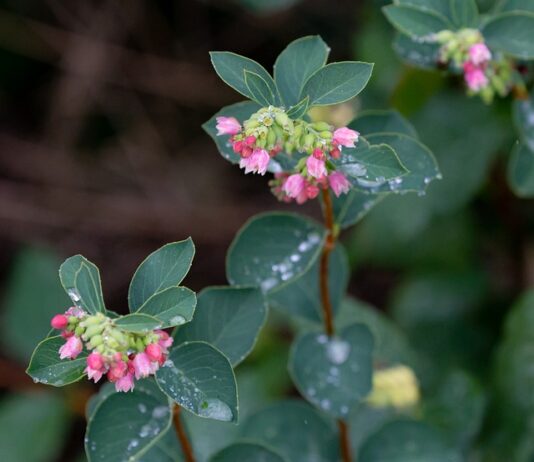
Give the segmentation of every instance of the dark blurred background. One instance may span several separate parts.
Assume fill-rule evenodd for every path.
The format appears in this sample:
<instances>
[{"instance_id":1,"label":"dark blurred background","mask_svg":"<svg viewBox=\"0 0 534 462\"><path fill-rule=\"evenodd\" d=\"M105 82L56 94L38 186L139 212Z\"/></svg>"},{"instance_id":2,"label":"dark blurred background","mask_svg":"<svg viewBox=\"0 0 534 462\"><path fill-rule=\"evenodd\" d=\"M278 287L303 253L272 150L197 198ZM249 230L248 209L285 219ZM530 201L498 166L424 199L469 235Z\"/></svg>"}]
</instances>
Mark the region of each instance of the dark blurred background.
<instances>
[{"instance_id":1,"label":"dark blurred background","mask_svg":"<svg viewBox=\"0 0 534 462\"><path fill-rule=\"evenodd\" d=\"M59 262L77 252L99 265L107 305L124 313L128 282L141 259L162 244L192 236L198 251L186 284L197 291L208 285L225 284L225 252L239 227L256 212L292 208L278 203L268 190L266 177L247 176L224 160L200 126L221 107L243 99L218 79L209 62L209 50L228 50L251 57L270 69L278 53L293 39L319 33L332 49L330 60L358 59L377 63L372 81L362 97L323 116L346 124L359 110L395 107L412 120L423 141L434 150L445 178L424 197L400 197L386 200L354 231L344 236L353 269L349 292L385 311L387 306L412 343L435 358L438 364L421 363L430 388L450 363L482 381L491 374L489 363L508 307L534 276L530 262L534 253L527 236L532 217L530 205L515 199L505 184L502 159L514 140L508 102L500 102L489 108L464 96L460 82L403 66L390 48L393 33L380 14L380 0L254 0L122 1L0 0L0 282L3 312L0 384L3 395L0 405L0 459L7 462L73 460L82 449L84 400L95 390L85 383L59 394L46 392L26 377L23 370L37 341L46 334L50 314L62 311L68 302L56 281ZM20 427L45 449L31 453L20 448ZM285 352L273 370L285 372ZM320 210L311 206L298 210L316 216ZM42 393L38 397L11 393L25 390ZM287 350L286 333L282 328L282 351ZM65 415L77 415L73 429Z\"/></svg>"}]
</instances>

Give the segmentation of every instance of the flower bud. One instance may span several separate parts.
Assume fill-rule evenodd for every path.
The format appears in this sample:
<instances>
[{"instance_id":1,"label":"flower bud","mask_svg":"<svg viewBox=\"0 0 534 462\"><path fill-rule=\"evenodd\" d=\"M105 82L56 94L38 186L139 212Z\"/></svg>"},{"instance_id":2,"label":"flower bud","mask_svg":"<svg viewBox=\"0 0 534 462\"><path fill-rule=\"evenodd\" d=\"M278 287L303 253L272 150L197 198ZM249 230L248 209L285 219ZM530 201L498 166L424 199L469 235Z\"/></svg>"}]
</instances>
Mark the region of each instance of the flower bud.
<instances>
[{"instance_id":1,"label":"flower bud","mask_svg":"<svg viewBox=\"0 0 534 462\"><path fill-rule=\"evenodd\" d=\"M284 128L288 125L290 120L286 113L280 112L279 112L275 115L275 119L276 123Z\"/></svg>"},{"instance_id":2,"label":"flower bud","mask_svg":"<svg viewBox=\"0 0 534 462\"><path fill-rule=\"evenodd\" d=\"M312 127L316 130L322 132L322 131L326 131L330 132L331 126L327 123L323 121L319 121L321 122L316 122L312 124Z\"/></svg>"},{"instance_id":3,"label":"flower bud","mask_svg":"<svg viewBox=\"0 0 534 462\"><path fill-rule=\"evenodd\" d=\"M163 353L161 347L156 343L151 343L146 347L145 352L151 361L158 361L160 360Z\"/></svg>"},{"instance_id":4,"label":"flower bud","mask_svg":"<svg viewBox=\"0 0 534 462\"><path fill-rule=\"evenodd\" d=\"M66 328L68 324L68 320L66 316L61 314L57 314L52 318L51 323L52 328L60 330L62 330Z\"/></svg>"}]
</instances>

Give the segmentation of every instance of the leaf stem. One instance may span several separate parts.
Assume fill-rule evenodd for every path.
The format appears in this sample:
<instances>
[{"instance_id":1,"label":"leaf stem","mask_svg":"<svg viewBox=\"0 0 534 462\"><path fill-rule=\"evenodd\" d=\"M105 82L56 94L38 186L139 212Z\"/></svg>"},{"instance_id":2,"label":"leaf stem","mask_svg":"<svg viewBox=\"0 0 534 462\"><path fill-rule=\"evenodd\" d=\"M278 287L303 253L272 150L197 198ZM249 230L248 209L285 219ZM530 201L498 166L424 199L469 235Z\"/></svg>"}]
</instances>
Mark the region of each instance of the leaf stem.
<instances>
[{"instance_id":1,"label":"leaf stem","mask_svg":"<svg viewBox=\"0 0 534 462\"><path fill-rule=\"evenodd\" d=\"M182 450L184 456L185 462L195 462L195 458L194 456L192 447L180 417L181 407L175 403L173 410L173 421L177 436L179 440Z\"/></svg>"},{"instance_id":2,"label":"leaf stem","mask_svg":"<svg viewBox=\"0 0 534 462\"><path fill-rule=\"evenodd\" d=\"M327 230L327 234L321 256L319 276L321 301L323 312L323 319L327 335L331 337L335 334L333 318L333 310L331 302L329 286L329 257L335 246L337 236L334 221L334 215L331 195L328 189L322 189L323 207L323 211L325 226ZM340 419L337 421L339 432L339 441L341 454L343 462L351 462L352 460L349 436L348 427L347 423Z\"/></svg>"}]
</instances>

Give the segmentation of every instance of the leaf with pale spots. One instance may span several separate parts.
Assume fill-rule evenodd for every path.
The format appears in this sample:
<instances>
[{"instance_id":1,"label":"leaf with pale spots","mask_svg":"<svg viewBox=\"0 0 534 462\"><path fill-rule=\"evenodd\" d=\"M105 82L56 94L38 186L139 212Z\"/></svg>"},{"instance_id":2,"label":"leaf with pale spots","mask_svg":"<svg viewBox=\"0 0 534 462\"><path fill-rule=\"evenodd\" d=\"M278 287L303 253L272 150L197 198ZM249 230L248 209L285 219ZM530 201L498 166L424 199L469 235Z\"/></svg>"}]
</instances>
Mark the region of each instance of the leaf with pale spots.
<instances>
[{"instance_id":1,"label":"leaf with pale spots","mask_svg":"<svg viewBox=\"0 0 534 462\"><path fill-rule=\"evenodd\" d=\"M309 332L297 338L292 347L289 360L289 371L297 388L306 399L323 411L337 418L345 418L353 406L360 402L371 390L372 382L372 353L374 344L373 337L369 329L364 324L354 324L342 329L335 337L330 337L320 332Z\"/></svg>"},{"instance_id":2,"label":"leaf with pale spots","mask_svg":"<svg viewBox=\"0 0 534 462\"><path fill-rule=\"evenodd\" d=\"M406 462L421 461L444 462L460 462L464 460L457 449L449 446L439 432L433 428L423 423L407 420L397 420L386 424L366 440L360 449L357 459L360 462Z\"/></svg>"},{"instance_id":3,"label":"leaf with pale spots","mask_svg":"<svg viewBox=\"0 0 534 462\"><path fill-rule=\"evenodd\" d=\"M271 449L257 443L245 442L236 443L223 449L210 458L210 462L230 462L243 461L266 462L287 462L287 460Z\"/></svg>"},{"instance_id":4,"label":"leaf with pale spots","mask_svg":"<svg viewBox=\"0 0 534 462\"><path fill-rule=\"evenodd\" d=\"M311 406L301 400L286 400L271 405L257 412L249 417L242 426L242 435L245 439L259 442L273 448L288 460L302 462L313 460L324 462L339 462L339 454L338 437L334 422L330 419L322 415Z\"/></svg>"},{"instance_id":5,"label":"leaf with pale spots","mask_svg":"<svg viewBox=\"0 0 534 462\"><path fill-rule=\"evenodd\" d=\"M152 316L158 320L161 328L168 328L184 324L192 320L197 301L195 293L189 289L184 287L171 287L151 296L138 310L136 314L143 314Z\"/></svg>"},{"instance_id":6,"label":"leaf with pale spots","mask_svg":"<svg viewBox=\"0 0 534 462\"><path fill-rule=\"evenodd\" d=\"M202 127L214 141L220 153L224 158L232 163L237 164L240 162L241 157L233 151L233 149L229 141L230 135L224 135L218 136L216 127L217 123L217 117L235 117L241 124L262 107L254 101L244 101L227 106L218 111L214 116L202 125Z\"/></svg>"},{"instance_id":7,"label":"leaf with pale spots","mask_svg":"<svg viewBox=\"0 0 534 462\"><path fill-rule=\"evenodd\" d=\"M60 347L64 345L66 341L63 337L59 336L47 338L38 344L35 349L26 372L32 377L34 381L54 386L64 386L78 381L83 378L86 365L86 359L87 353L83 350L75 360L68 359L60 360L59 351Z\"/></svg>"},{"instance_id":8,"label":"leaf with pale spots","mask_svg":"<svg viewBox=\"0 0 534 462\"><path fill-rule=\"evenodd\" d=\"M130 312L135 312L139 310L149 298L171 287L178 286L182 281L189 271L195 252L195 248L192 240L189 238L182 241L167 244L149 255L141 264L137 269L132 279L129 287L128 298Z\"/></svg>"},{"instance_id":9,"label":"leaf with pale spots","mask_svg":"<svg viewBox=\"0 0 534 462\"><path fill-rule=\"evenodd\" d=\"M438 62L440 45L436 43L421 42L401 33L398 33L393 42L393 49L400 58L408 64L423 69L435 69Z\"/></svg>"},{"instance_id":10,"label":"leaf with pale spots","mask_svg":"<svg viewBox=\"0 0 534 462\"><path fill-rule=\"evenodd\" d=\"M163 438L171 425L172 417L171 407L168 400L163 393L148 392L141 387L136 388L130 393L114 393L104 398L96 407L90 417L86 432L85 444L86 454L89 462L100 460L108 462L122 462L126 460L137 460Z\"/></svg>"},{"instance_id":11,"label":"leaf with pale spots","mask_svg":"<svg viewBox=\"0 0 534 462\"><path fill-rule=\"evenodd\" d=\"M156 379L159 386L168 396L184 408L201 417L217 420L237 422L238 417L237 388L234 374L229 360L217 349L205 342L187 342L172 349L165 364L156 372Z\"/></svg>"},{"instance_id":12,"label":"leaf with pale spots","mask_svg":"<svg viewBox=\"0 0 534 462\"><path fill-rule=\"evenodd\" d=\"M317 259L313 266L302 276L286 284L281 285L269 293L268 302L270 306L287 314L312 321L318 323L322 323L322 308L318 283L319 279L319 259ZM349 268L347 255L342 245L337 244L329 259L329 283L332 306L335 314L347 289L349 275Z\"/></svg>"},{"instance_id":13,"label":"leaf with pale spots","mask_svg":"<svg viewBox=\"0 0 534 462\"><path fill-rule=\"evenodd\" d=\"M242 361L250 353L265 322L267 312L263 295L259 289L255 288L223 287L212 287L204 290L200 293L194 319L186 325L176 330L174 336L176 345L189 341L205 341L219 349L230 361L234 367Z\"/></svg>"},{"instance_id":14,"label":"leaf with pale spots","mask_svg":"<svg viewBox=\"0 0 534 462\"><path fill-rule=\"evenodd\" d=\"M357 223L371 211L373 207L381 202L389 194L369 194L353 189L347 194L342 194L339 198L333 197L333 204L335 221L341 228L345 229Z\"/></svg>"},{"instance_id":15,"label":"leaf with pale spots","mask_svg":"<svg viewBox=\"0 0 534 462\"><path fill-rule=\"evenodd\" d=\"M266 294L282 284L295 279L306 272L316 260L320 252L325 235L325 230L318 224L306 218L295 214L281 213L269 213L254 217L241 229L230 246L227 257L226 271L229 282L234 285L257 286Z\"/></svg>"},{"instance_id":16,"label":"leaf with pale spots","mask_svg":"<svg viewBox=\"0 0 534 462\"><path fill-rule=\"evenodd\" d=\"M81 255L76 255L67 259L60 267L59 274L62 285L71 299L73 303L89 313L94 314L100 312L105 313L105 306L102 291L99 270L94 264Z\"/></svg>"}]
</instances>

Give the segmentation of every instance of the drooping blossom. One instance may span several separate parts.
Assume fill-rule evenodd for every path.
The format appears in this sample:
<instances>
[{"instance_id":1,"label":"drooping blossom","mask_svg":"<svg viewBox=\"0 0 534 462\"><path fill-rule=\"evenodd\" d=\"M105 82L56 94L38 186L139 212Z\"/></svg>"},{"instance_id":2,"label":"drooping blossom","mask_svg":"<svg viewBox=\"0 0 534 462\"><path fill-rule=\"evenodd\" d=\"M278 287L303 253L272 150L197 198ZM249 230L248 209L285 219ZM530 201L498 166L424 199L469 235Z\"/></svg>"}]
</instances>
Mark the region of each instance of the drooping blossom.
<instances>
[{"instance_id":1,"label":"drooping blossom","mask_svg":"<svg viewBox=\"0 0 534 462\"><path fill-rule=\"evenodd\" d=\"M288 197L293 198L297 198L301 194L305 187L306 182L303 176L299 174L293 174L287 178L283 184L283 190Z\"/></svg>"},{"instance_id":2,"label":"drooping blossom","mask_svg":"<svg viewBox=\"0 0 534 462\"><path fill-rule=\"evenodd\" d=\"M129 372L115 382L115 387L117 392L126 392L130 391L134 389L134 374L130 372Z\"/></svg>"},{"instance_id":3,"label":"drooping blossom","mask_svg":"<svg viewBox=\"0 0 534 462\"><path fill-rule=\"evenodd\" d=\"M159 344L155 343L151 344L150 344L146 347L145 352L148 357L151 361L159 362L163 356L163 352Z\"/></svg>"},{"instance_id":4,"label":"drooping blossom","mask_svg":"<svg viewBox=\"0 0 534 462\"><path fill-rule=\"evenodd\" d=\"M334 194L338 197L342 194L348 193L350 189L350 183L344 174L336 171L331 173L328 177L328 182Z\"/></svg>"},{"instance_id":5,"label":"drooping blossom","mask_svg":"<svg viewBox=\"0 0 534 462\"><path fill-rule=\"evenodd\" d=\"M149 358L146 353L139 353L135 355L133 360L133 364L135 372L135 378L138 379L148 377L151 373L151 362Z\"/></svg>"},{"instance_id":6,"label":"drooping blossom","mask_svg":"<svg viewBox=\"0 0 534 462\"><path fill-rule=\"evenodd\" d=\"M316 179L320 179L325 176L327 172L324 160L318 159L312 155L307 158L306 163L308 174Z\"/></svg>"},{"instance_id":7,"label":"drooping blossom","mask_svg":"<svg viewBox=\"0 0 534 462\"><path fill-rule=\"evenodd\" d=\"M60 358L63 359L69 358L70 359L75 359L81 352L83 348L83 344L79 337L74 335L69 337L63 346L61 346L59 350Z\"/></svg>"},{"instance_id":8,"label":"drooping blossom","mask_svg":"<svg viewBox=\"0 0 534 462\"><path fill-rule=\"evenodd\" d=\"M355 144L358 140L359 136L359 132L353 130L346 127L336 129L333 133L333 141L338 145L346 147L355 147Z\"/></svg>"},{"instance_id":9,"label":"drooping blossom","mask_svg":"<svg viewBox=\"0 0 534 462\"><path fill-rule=\"evenodd\" d=\"M240 132L242 127L238 120L233 117L227 117L221 116L216 118L217 123L216 127L218 131L217 135L234 135Z\"/></svg>"},{"instance_id":10,"label":"drooping blossom","mask_svg":"<svg viewBox=\"0 0 534 462\"><path fill-rule=\"evenodd\" d=\"M483 43L476 43L470 47L468 53L469 57L469 61L476 66L480 66L491 60L492 55L488 47Z\"/></svg>"},{"instance_id":11,"label":"drooping blossom","mask_svg":"<svg viewBox=\"0 0 534 462\"><path fill-rule=\"evenodd\" d=\"M484 70L476 66L469 62L464 63L464 76L466 83L470 90L477 92L481 90L487 86L489 82L487 77L484 72Z\"/></svg>"},{"instance_id":12,"label":"drooping blossom","mask_svg":"<svg viewBox=\"0 0 534 462\"><path fill-rule=\"evenodd\" d=\"M258 173L263 176L266 172L270 159L269 153L264 149L254 149L252 153L249 157L243 157L240 162L240 167L245 169L245 174L252 173Z\"/></svg>"},{"instance_id":13,"label":"drooping blossom","mask_svg":"<svg viewBox=\"0 0 534 462\"><path fill-rule=\"evenodd\" d=\"M160 347L161 347L164 354L167 354L169 350L173 343L173 338L166 332L162 330L158 330L154 332L159 336L159 340L158 343Z\"/></svg>"},{"instance_id":14,"label":"drooping blossom","mask_svg":"<svg viewBox=\"0 0 534 462\"><path fill-rule=\"evenodd\" d=\"M108 380L111 382L116 382L127 374L128 370L128 366L126 362L121 359L114 362L111 366L107 374Z\"/></svg>"}]
</instances>

